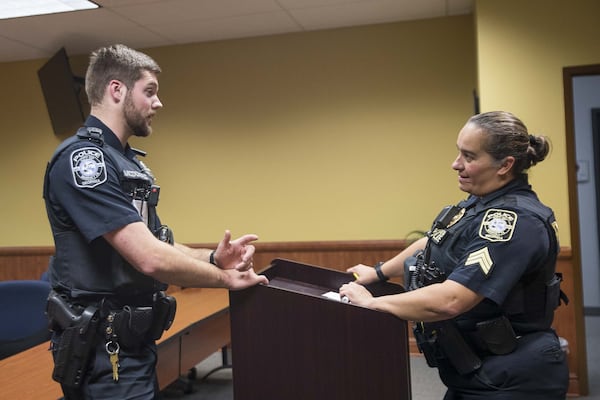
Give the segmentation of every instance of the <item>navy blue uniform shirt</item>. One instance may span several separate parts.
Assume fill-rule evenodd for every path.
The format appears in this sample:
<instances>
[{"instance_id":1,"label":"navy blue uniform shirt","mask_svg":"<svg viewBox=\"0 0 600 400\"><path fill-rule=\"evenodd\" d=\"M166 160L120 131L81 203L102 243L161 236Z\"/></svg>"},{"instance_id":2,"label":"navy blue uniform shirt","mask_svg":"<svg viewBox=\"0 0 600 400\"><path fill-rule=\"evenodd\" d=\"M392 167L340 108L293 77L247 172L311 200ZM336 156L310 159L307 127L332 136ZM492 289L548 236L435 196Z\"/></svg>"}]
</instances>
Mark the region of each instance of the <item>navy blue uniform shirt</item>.
<instances>
[{"instance_id":1,"label":"navy blue uniform shirt","mask_svg":"<svg viewBox=\"0 0 600 400\"><path fill-rule=\"evenodd\" d=\"M84 140L80 140L71 146L59 156L50 173L50 200L63 224L75 226L89 242L111 231L132 223L142 221L141 216L121 187L119 178L120 174L104 155L101 149ZM97 118L89 116L84 126L101 128L104 136L105 146L110 146L117 149L130 159L134 158L135 154L128 145L124 148L114 133ZM77 154L86 149L92 150L92 155L88 156L90 163L89 171L82 171L86 166L78 165Z\"/></svg>"},{"instance_id":2,"label":"navy blue uniform shirt","mask_svg":"<svg viewBox=\"0 0 600 400\"><path fill-rule=\"evenodd\" d=\"M448 235L439 244L435 244L435 230L431 242L431 259L445 271L447 278L461 284L485 298L482 302L456 319L475 322L498 316L502 305L514 295L513 289L521 283L525 276L530 276L554 266L557 254L556 223L551 221L552 227L541 219L540 215L547 215L554 222L552 211L541 203L525 179L515 179L502 188L481 198L472 197L458 205L466 208L464 215L454 224L447 229ZM544 297L536 300L544 305ZM525 202L529 203L528 207L522 206Z\"/></svg>"}]
</instances>

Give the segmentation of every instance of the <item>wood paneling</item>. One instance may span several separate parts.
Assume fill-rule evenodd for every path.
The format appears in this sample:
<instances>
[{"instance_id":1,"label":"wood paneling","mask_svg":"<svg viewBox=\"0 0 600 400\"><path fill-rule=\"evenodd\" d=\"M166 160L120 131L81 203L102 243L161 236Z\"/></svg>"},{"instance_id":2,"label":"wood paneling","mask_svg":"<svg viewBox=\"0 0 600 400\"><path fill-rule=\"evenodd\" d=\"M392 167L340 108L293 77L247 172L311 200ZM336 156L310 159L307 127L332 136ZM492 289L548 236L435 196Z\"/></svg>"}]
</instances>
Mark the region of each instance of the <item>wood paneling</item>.
<instances>
[{"instance_id":1,"label":"wood paneling","mask_svg":"<svg viewBox=\"0 0 600 400\"><path fill-rule=\"evenodd\" d=\"M0 247L0 280L23 280L32 279L30 280L40 279L43 272L47 270L49 257L54 254L54 247Z\"/></svg>"}]
</instances>

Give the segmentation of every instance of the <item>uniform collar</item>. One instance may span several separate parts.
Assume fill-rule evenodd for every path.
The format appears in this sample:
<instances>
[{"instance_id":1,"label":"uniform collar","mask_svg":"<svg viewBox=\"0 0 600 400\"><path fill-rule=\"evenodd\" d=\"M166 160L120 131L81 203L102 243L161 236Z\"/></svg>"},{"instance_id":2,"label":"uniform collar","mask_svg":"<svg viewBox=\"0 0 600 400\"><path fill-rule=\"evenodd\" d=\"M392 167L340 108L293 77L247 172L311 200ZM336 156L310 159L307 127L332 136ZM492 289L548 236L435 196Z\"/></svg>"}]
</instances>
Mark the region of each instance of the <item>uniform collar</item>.
<instances>
[{"instance_id":1,"label":"uniform collar","mask_svg":"<svg viewBox=\"0 0 600 400\"><path fill-rule=\"evenodd\" d=\"M531 190L531 186L529 185L527 176L520 178L516 178L511 181L504 186L497 190L482 197L471 195L463 202L462 207L468 208L473 205L479 202L483 204L487 204L509 192L512 192L516 190Z\"/></svg>"},{"instance_id":2,"label":"uniform collar","mask_svg":"<svg viewBox=\"0 0 600 400\"><path fill-rule=\"evenodd\" d=\"M116 149L125 155L129 158L131 158L136 155L131 149L130 145L127 143L124 149L118 138L111 129L107 126L99 119L93 115L89 115L84 124L87 127L93 127L101 129L103 134L104 140L106 144Z\"/></svg>"}]
</instances>

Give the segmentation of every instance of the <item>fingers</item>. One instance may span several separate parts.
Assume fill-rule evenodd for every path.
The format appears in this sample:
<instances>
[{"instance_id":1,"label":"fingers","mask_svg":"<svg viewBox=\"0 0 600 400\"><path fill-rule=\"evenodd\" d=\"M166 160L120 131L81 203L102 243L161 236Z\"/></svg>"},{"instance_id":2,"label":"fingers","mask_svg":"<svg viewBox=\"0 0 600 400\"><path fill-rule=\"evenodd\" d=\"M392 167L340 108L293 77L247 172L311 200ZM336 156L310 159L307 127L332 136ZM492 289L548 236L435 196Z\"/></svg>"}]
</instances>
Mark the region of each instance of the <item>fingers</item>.
<instances>
[{"instance_id":1,"label":"fingers","mask_svg":"<svg viewBox=\"0 0 600 400\"><path fill-rule=\"evenodd\" d=\"M348 284L344 284L340 287L339 292L340 295L345 295L347 294L349 289L349 284L351 283L346 283Z\"/></svg>"},{"instance_id":2,"label":"fingers","mask_svg":"<svg viewBox=\"0 0 600 400\"><path fill-rule=\"evenodd\" d=\"M227 245L229 245L231 240L231 234L230 230L225 230L224 237L222 241L224 243Z\"/></svg>"},{"instance_id":3,"label":"fingers","mask_svg":"<svg viewBox=\"0 0 600 400\"><path fill-rule=\"evenodd\" d=\"M237 265L236 265L235 269L239 271L247 271L253 268L254 266L253 261L251 260L247 260L249 261L242 262Z\"/></svg>"},{"instance_id":4,"label":"fingers","mask_svg":"<svg viewBox=\"0 0 600 400\"><path fill-rule=\"evenodd\" d=\"M243 248L247 246L252 242L258 240L258 236L255 234L246 234L234 240L231 240L231 232L226 229L224 237L221 242L226 249L231 249L231 247L240 246Z\"/></svg>"},{"instance_id":5,"label":"fingers","mask_svg":"<svg viewBox=\"0 0 600 400\"><path fill-rule=\"evenodd\" d=\"M267 277L263 275L257 275L252 268L247 271L243 272L230 271L227 273L231 274L233 280L229 289L232 290L239 290L243 289L259 284L267 285L269 282Z\"/></svg>"},{"instance_id":6,"label":"fingers","mask_svg":"<svg viewBox=\"0 0 600 400\"><path fill-rule=\"evenodd\" d=\"M340 295L347 295L353 291L353 288L356 288L360 286L360 285L352 281L351 282L344 284L340 287L339 291Z\"/></svg>"},{"instance_id":7,"label":"fingers","mask_svg":"<svg viewBox=\"0 0 600 400\"><path fill-rule=\"evenodd\" d=\"M244 249L244 253L242 256L242 260L245 262L252 262L253 260L253 256L255 253L255 247L252 245L246 245Z\"/></svg>"},{"instance_id":8,"label":"fingers","mask_svg":"<svg viewBox=\"0 0 600 400\"><path fill-rule=\"evenodd\" d=\"M255 247L252 245L246 245L243 249L243 253L241 256L241 262L235 267L237 270L244 271L254 267L253 260L253 256L255 252Z\"/></svg>"},{"instance_id":9,"label":"fingers","mask_svg":"<svg viewBox=\"0 0 600 400\"><path fill-rule=\"evenodd\" d=\"M227 251L231 246L231 232L228 230L226 230L223 239L218 243L217 247L217 251L220 253L223 251Z\"/></svg>"},{"instance_id":10,"label":"fingers","mask_svg":"<svg viewBox=\"0 0 600 400\"><path fill-rule=\"evenodd\" d=\"M258 282L256 283L261 284L268 285L269 281L267 277L263 275L257 275L258 279Z\"/></svg>"},{"instance_id":11,"label":"fingers","mask_svg":"<svg viewBox=\"0 0 600 400\"><path fill-rule=\"evenodd\" d=\"M356 264L358 265L354 265L354 266L347 269L346 272L352 273L354 272L359 273L362 268L366 266L363 264Z\"/></svg>"},{"instance_id":12,"label":"fingers","mask_svg":"<svg viewBox=\"0 0 600 400\"><path fill-rule=\"evenodd\" d=\"M254 267L253 261L253 257L256 251L255 246L249 243L258 240L258 236L254 234L246 234L234 240L231 240L231 231L226 229L224 237L217 247L217 253L214 257L218 256L219 266L223 269L235 269L242 272L250 269Z\"/></svg>"},{"instance_id":13,"label":"fingers","mask_svg":"<svg viewBox=\"0 0 600 400\"><path fill-rule=\"evenodd\" d=\"M254 234L246 234L231 242L232 243L239 244L243 246L246 245L251 242L258 240L258 236Z\"/></svg>"}]
</instances>

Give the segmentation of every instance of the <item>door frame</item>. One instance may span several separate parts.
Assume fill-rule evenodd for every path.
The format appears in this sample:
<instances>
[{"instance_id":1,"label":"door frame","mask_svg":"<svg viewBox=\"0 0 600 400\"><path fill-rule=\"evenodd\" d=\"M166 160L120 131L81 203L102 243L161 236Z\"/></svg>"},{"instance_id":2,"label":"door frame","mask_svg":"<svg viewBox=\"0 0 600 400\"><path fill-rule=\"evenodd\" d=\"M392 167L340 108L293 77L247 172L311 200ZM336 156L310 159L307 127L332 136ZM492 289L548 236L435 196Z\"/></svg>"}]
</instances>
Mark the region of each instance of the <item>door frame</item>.
<instances>
[{"instance_id":1,"label":"door frame","mask_svg":"<svg viewBox=\"0 0 600 400\"><path fill-rule=\"evenodd\" d=\"M595 190L596 198L596 220L598 237L600 238L600 108L592 108L592 137L594 161L593 164L594 175L596 178ZM583 308L587 311L589 316L589 309Z\"/></svg>"},{"instance_id":2,"label":"door frame","mask_svg":"<svg viewBox=\"0 0 600 400\"><path fill-rule=\"evenodd\" d=\"M579 76L600 75L600 64L591 65L563 67L564 108L565 116L565 136L569 208L570 212L569 223L571 235L571 244L573 275L574 297L569 305L575 307L574 314L576 329L576 340L579 345L577 359L580 383L586 392L588 387L587 362L586 358L587 350L583 304L583 282L581 260L581 248L578 197L576 152L575 141L575 126L574 111L573 78Z\"/></svg>"}]
</instances>

